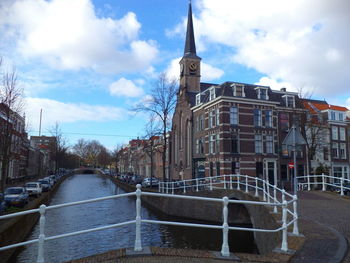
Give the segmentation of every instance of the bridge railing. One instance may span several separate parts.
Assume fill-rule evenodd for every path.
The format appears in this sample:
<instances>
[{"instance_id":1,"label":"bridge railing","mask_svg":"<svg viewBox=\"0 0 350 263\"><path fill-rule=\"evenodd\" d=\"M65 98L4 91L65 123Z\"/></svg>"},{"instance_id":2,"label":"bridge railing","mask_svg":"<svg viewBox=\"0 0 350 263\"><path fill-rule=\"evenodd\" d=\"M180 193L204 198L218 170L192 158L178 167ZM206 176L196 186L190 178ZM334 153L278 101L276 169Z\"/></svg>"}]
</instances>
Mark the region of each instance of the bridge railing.
<instances>
[{"instance_id":1,"label":"bridge railing","mask_svg":"<svg viewBox=\"0 0 350 263\"><path fill-rule=\"evenodd\" d=\"M271 195L269 200L260 201L236 200L231 200L227 197L219 198L211 198L196 196L177 195L173 194L145 192L141 192L141 185L137 185L137 190L133 192L98 198L49 206L41 205L40 208L28 210L21 212L0 216L0 220L36 213L40 213L39 226L39 235L37 239L27 241L0 247L0 252L6 250L15 248L35 243L38 243L37 263L41 263L45 262L44 255L44 242L72 236L128 225L135 224L135 236L134 251L142 251L141 236L141 227L142 223L146 223L171 225L206 228L215 229L221 229L223 234L221 255L225 257L230 256L230 251L228 243L228 234L229 230L234 230L258 232L282 232L281 251L285 252L288 251L288 237L287 232L289 226L294 225L293 234L299 234L297 224L298 219L296 209L297 198L282 190L282 202L271 202ZM63 208L64 207L73 206L113 199L122 198L136 196L136 215L135 219L119 223L113 224L52 236L46 236L45 233L46 212L50 210ZM168 221L141 219L141 196L165 197L172 198L178 198L186 200L195 200L209 202L217 202L222 203L223 207L222 211L223 221L223 225L208 224L186 223L174 221ZM235 204L256 205L265 206L280 207L282 210L281 226L275 229L264 229L254 228L234 227L228 225L228 204ZM292 203L293 209L288 208ZM267 189L270 187L267 182Z\"/></svg>"},{"instance_id":2,"label":"bridge railing","mask_svg":"<svg viewBox=\"0 0 350 263\"><path fill-rule=\"evenodd\" d=\"M326 191L328 189L326 188L339 192L341 196L343 196L345 191L346 192L350 192L350 179L343 177L338 177L322 174L320 175L311 175L299 176L297 177L298 181L298 190L306 190L310 191L312 186L321 187L322 191Z\"/></svg>"}]
</instances>

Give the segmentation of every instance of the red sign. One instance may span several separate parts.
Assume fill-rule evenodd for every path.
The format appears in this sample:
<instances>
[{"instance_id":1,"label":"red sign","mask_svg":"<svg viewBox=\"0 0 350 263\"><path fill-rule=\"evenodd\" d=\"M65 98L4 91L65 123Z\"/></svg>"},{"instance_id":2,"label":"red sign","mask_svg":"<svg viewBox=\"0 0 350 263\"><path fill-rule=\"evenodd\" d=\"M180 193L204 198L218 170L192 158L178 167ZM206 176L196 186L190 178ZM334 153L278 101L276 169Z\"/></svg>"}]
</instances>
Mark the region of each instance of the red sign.
<instances>
[{"instance_id":1,"label":"red sign","mask_svg":"<svg viewBox=\"0 0 350 263\"><path fill-rule=\"evenodd\" d=\"M294 168L294 162L290 162L289 164L288 162L288 166L290 169Z\"/></svg>"}]
</instances>

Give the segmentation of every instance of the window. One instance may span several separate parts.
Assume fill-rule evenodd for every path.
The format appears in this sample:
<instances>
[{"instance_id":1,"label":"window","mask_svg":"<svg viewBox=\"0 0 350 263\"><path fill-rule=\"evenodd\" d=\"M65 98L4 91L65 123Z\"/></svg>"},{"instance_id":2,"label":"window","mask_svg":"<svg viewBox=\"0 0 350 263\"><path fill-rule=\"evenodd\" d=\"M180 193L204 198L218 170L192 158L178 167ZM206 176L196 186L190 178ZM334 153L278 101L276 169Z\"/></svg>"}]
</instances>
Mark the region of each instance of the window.
<instances>
[{"instance_id":1,"label":"window","mask_svg":"<svg viewBox=\"0 0 350 263\"><path fill-rule=\"evenodd\" d=\"M196 154L200 153L199 152L199 139L196 139Z\"/></svg>"},{"instance_id":2,"label":"window","mask_svg":"<svg viewBox=\"0 0 350 263\"><path fill-rule=\"evenodd\" d=\"M219 112L219 108L217 108L216 111L216 125L218 126L220 122L219 120L220 118Z\"/></svg>"},{"instance_id":3,"label":"window","mask_svg":"<svg viewBox=\"0 0 350 263\"><path fill-rule=\"evenodd\" d=\"M199 105L201 102L201 94L197 94L196 97L196 105Z\"/></svg>"},{"instance_id":4,"label":"window","mask_svg":"<svg viewBox=\"0 0 350 263\"><path fill-rule=\"evenodd\" d=\"M270 110L266 110L265 113L265 126L268 127L272 127L272 111Z\"/></svg>"},{"instance_id":5,"label":"window","mask_svg":"<svg viewBox=\"0 0 350 263\"><path fill-rule=\"evenodd\" d=\"M213 162L210 162L209 167L209 174L211 178L213 175Z\"/></svg>"},{"instance_id":6,"label":"window","mask_svg":"<svg viewBox=\"0 0 350 263\"><path fill-rule=\"evenodd\" d=\"M343 113L339 113L338 115L339 119L339 121L343 121L344 120L344 116Z\"/></svg>"},{"instance_id":7,"label":"window","mask_svg":"<svg viewBox=\"0 0 350 263\"><path fill-rule=\"evenodd\" d=\"M339 146L340 146L339 151L341 160L342 159L346 159L346 144L344 143L340 143Z\"/></svg>"},{"instance_id":8,"label":"window","mask_svg":"<svg viewBox=\"0 0 350 263\"><path fill-rule=\"evenodd\" d=\"M288 130L289 128L289 115L284 113L281 113L280 115L280 119L281 129L284 130Z\"/></svg>"},{"instance_id":9,"label":"window","mask_svg":"<svg viewBox=\"0 0 350 263\"><path fill-rule=\"evenodd\" d=\"M239 153L239 142L238 135L234 134L233 134L231 138L231 152L234 153Z\"/></svg>"},{"instance_id":10,"label":"window","mask_svg":"<svg viewBox=\"0 0 350 263\"><path fill-rule=\"evenodd\" d=\"M204 143L204 138L200 138L199 141L199 152L197 153L202 154L204 153L204 149L203 144L204 146L203 141Z\"/></svg>"},{"instance_id":11,"label":"window","mask_svg":"<svg viewBox=\"0 0 350 263\"><path fill-rule=\"evenodd\" d=\"M233 125L238 125L238 108L236 107L230 107L230 124Z\"/></svg>"},{"instance_id":12,"label":"window","mask_svg":"<svg viewBox=\"0 0 350 263\"><path fill-rule=\"evenodd\" d=\"M333 158L338 158L339 156L338 147L338 143L333 143L332 146L332 154Z\"/></svg>"},{"instance_id":13,"label":"window","mask_svg":"<svg viewBox=\"0 0 350 263\"><path fill-rule=\"evenodd\" d=\"M216 151L215 149L216 153L218 153L220 152L220 136L218 133L216 136Z\"/></svg>"},{"instance_id":14,"label":"window","mask_svg":"<svg viewBox=\"0 0 350 263\"><path fill-rule=\"evenodd\" d=\"M273 136L271 135L266 135L266 153L271 154L273 153Z\"/></svg>"},{"instance_id":15,"label":"window","mask_svg":"<svg viewBox=\"0 0 350 263\"><path fill-rule=\"evenodd\" d=\"M216 138L215 137L217 136L213 135L210 135L209 149L209 153L211 154L215 153L215 142Z\"/></svg>"},{"instance_id":16,"label":"window","mask_svg":"<svg viewBox=\"0 0 350 263\"><path fill-rule=\"evenodd\" d=\"M345 128L344 127L340 127L339 130L339 138L341 141L345 141L346 140L345 135Z\"/></svg>"},{"instance_id":17,"label":"window","mask_svg":"<svg viewBox=\"0 0 350 263\"><path fill-rule=\"evenodd\" d=\"M203 114L201 115L200 116L200 127L199 125L201 131L202 130L204 129L204 114Z\"/></svg>"},{"instance_id":18,"label":"window","mask_svg":"<svg viewBox=\"0 0 350 263\"><path fill-rule=\"evenodd\" d=\"M286 107L294 108L295 106L295 100L294 96L285 96L285 99Z\"/></svg>"},{"instance_id":19,"label":"window","mask_svg":"<svg viewBox=\"0 0 350 263\"><path fill-rule=\"evenodd\" d=\"M334 140L338 140L338 127L334 126L332 126L332 139Z\"/></svg>"},{"instance_id":20,"label":"window","mask_svg":"<svg viewBox=\"0 0 350 263\"><path fill-rule=\"evenodd\" d=\"M199 116L196 117L195 126L196 128L195 129L196 131L200 131L199 120Z\"/></svg>"},{"instance_id":21,"label":"window","mask_svg":"<svg viewBox=\"0 0 350 263\"><path fill-rule=\"evenodd\" d=\"M210 88L209 91L209 101L214 100L216 98L215 89L216 88Z\"/></svg>"},{"instance_id":22,"label":"window","mask_svg":"<svg viewBox=\"0 0 350 263\"><path fill-rule=\"evenodd\" d=\"M268 90L265 88L256 88L257 92L258 99L266 100L270 99L268 97Z\"/></svg>"},{"instance_id":23,"label":"window","mask_svg":"<svg viewBox=\"0 0 350 263\"><path fill-rule=\"evenodd\" d=\"M336 119L336 115L335 112L331 112L330 115L331 115L330 118L331 120L335 120Z\"/></svg>"},{"instance_id":24,"label":"window","mask_svg":"<svg viewBox=\"0 0 350 263\"><path fill-rule=\"evenodd\" d=\"M324 147L323 150L324 161L325 160L329 160L329 152L328 147Z\"/></svg>"},{"instance_id":25,"label":"window","mask_svg":"<svg viewBox=\"0 0 350 263\"><path fill-rule=\"evenodd\" d=\"M213 128L215 125L215 110L211 110L209 113L209 128Z\"/></svg>"},{"instance_id":26,"label":"window","mask_svg":"<svg viewBox=\"0 0 350 263\"><path fill-rule=\"evenodd\" d=\"M244 88L244 86L234 85L233 88L233 96L241 97L245 97Z\"/></svg>"},{"instance_id":27,"label":"window","mask_svg":"<svg viewBox=\"0 0 350 263\"><path fill-rule=\"evenodd\" d=\"M261 154L262 152L262 135L255 135L255 153Z\"/></svg>"},{"instance_id":28,"label":"window","mask_svg":"<svg viewBox=\"0 0 350 263\"><path fill-rule=\"evenodd\" d=\"M261 126L262 122L261 115L261 110L259 109L254 109L254 126Z\"/></svg>"},{"instance_id":29,"label":"window","mask_svg":"<svg viewBox=\"0 0 350 263\"><path fill-rule=\"evenodd\" d=\"M216 176L220 176L220 162L216 162Z\"/></svg>"}]
</instances>

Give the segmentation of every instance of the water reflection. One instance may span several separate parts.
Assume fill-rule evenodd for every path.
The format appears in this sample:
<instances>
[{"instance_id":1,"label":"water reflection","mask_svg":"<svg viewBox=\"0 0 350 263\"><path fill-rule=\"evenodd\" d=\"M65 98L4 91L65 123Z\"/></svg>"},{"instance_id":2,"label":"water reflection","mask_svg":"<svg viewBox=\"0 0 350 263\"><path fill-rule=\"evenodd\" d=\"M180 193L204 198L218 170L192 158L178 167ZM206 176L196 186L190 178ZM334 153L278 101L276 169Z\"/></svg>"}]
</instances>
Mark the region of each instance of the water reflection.
<instances>
[{"instance_id":1,"label":"water reflection","mask_svg":"<svg viewBox=\"0 0 350 263\"><path fill-rule=\"evenodd\" d=\"M45 230L45 234L49 236L87 229L95 227L127 221L135 219L135 199L131 197L103 201L53 210L48 211ZM65 261L95 254L118 248L133 247L135 238L135 224L121 227L45 242L45 259L52 263ZM142 246L178 247L200 249L221 250L222 231L149 224L142 224ZM58 204L106 196L125 192L120 189L109 179L98 175L85 174L83 175L74 175L63 182L52 199L50 205ZM230 242L231 251L239 251L250 252L254 246L252 242L252 236L247 236L243 232L245 242L235 234ZM37 254L37 245L30 245L21 251L17 258L17 262L35 262ZM142 218L159 219L160 216L142 206L141 213ZM29 239L36 239L39 234L39 226L36 225Z\"/></svg>"}]
</instances>

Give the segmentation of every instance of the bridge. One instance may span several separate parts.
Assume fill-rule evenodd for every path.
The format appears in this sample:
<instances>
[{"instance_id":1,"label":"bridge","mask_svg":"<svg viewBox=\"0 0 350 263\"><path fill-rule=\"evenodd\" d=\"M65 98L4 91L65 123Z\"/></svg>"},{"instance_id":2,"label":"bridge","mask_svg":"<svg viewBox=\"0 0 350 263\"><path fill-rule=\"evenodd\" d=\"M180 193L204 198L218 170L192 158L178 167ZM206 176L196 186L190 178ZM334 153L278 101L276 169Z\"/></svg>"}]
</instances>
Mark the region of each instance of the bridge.
<instances>
[{"instance_id":1,"label":"bridge","mask_svg":"<svg viewBox=\"0 0 350 263\"><path fill-rule=\"evenodd\" d=\"M180 183L170 182L162 182L159 187L158 193L142 191L139 184L134 192L51 206L43 205L39 208L2 216L0 220L33 213L40 213L40 234L37 239L1 247L1 251L34 243L38 243L38 255L37 262L45 262L44 255L44 243L48 241L105 229L118 227L123 225L134 224L136 229L135 245L132 249L124 250L124 256L152 251L154 254L154 249L143 247L141 241L141 227L142 223L176 225L193 227L221 229L223 235L221 251L216 256L232 260L236 258L230 251L227 239L229 230L253 231L257 235L261 233L279 233L280 237L278 250L280 255L280 262L286 260L285 255L290 255L291 251L288 241L293 240L292 234L299 236L298 220L300 216L302 224L301 229L307 238L304 247L298 251L293 258L294 262L337 262L343 258L347 250L346 237L348 240L349 219L348 199L327 193L313 192L299 192L299 199L274 185L269 184L269 182L258 178L241 175L230 175L226 176L208 178L204 181L197 179L190 181L184 181ZM45 212L49 210L118 198L124 198L131 196L136 197L136 219L116 224L108 225L55 236L45 236ZM141 198L149 197L156 198L164 197L174 199L204 201L204 203L216 203L222 206L221 214L223 218L222 225L185 223L173 221L163 221L143 219L140 215ZM230 226L228 222L229 218L228 213L230 204L242 204L252 211L251 207L270 207L272 212L280 220L280 225L273 229L258 228L257 222L253 223L253 228L242 228ZM231 191L251 196L257 199L243 200L232 199L227 196L221 198L205 197L188 194L203 192L203 190L216 191L220 190ZM104 262L102 261L95 261L97 256L91 258L91 262ZM341 224L336 223L335 218L341 219ZM332 246L332 252L324 248ZM320 237L322 237L322 246L319 246ZM333 217L329 215L328 209L332 211ZM167 262L174 262L171 256ZM244 254L240 259L244 262ZM321 256L326 261L320 261ZM340 210L345 213L339 215ZM299 201L299 209L296 207ZM158 255L162 254L158 250Z\"/></svg>"}]
</instances>

